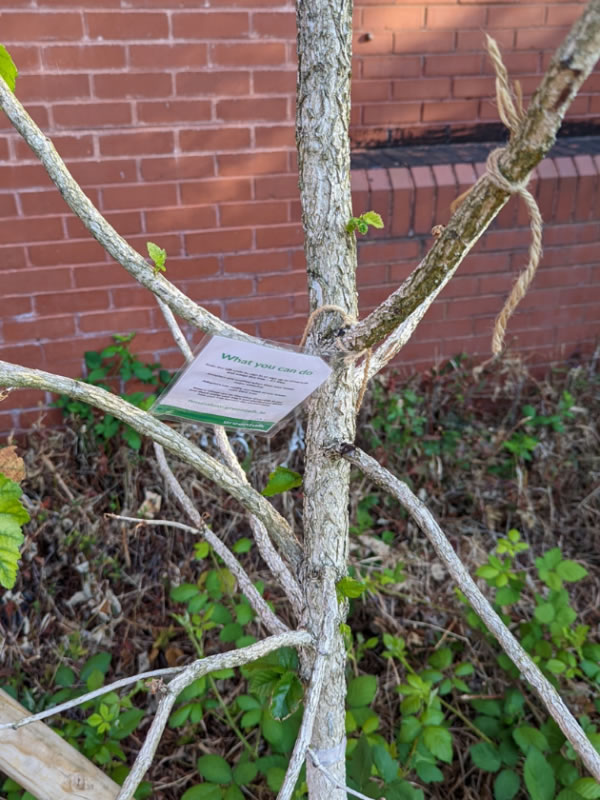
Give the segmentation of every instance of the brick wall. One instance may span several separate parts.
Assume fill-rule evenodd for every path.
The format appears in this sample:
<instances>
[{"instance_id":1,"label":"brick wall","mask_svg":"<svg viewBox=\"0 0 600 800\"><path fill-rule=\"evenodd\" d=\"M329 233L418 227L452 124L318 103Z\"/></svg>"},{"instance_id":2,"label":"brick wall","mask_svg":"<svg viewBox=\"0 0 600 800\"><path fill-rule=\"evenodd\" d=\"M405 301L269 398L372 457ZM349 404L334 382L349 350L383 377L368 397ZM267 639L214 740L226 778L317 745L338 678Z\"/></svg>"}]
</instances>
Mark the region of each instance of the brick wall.
<instances>
[{"instance_id":1,"label":"brick wall","mask_svg":"<svg viewBox=\"0 0 600 800\"><path fill-rule=\"evenodd\" d=\"M0 13L0 37L21 69L16 91L36 121L50 134L77 180L110 221L142 254L149 239L168 249L168 277L213 312L255 334L283 340L295 337L305 323L307 306L293 135L295 68L293 8L273 0L221 0L199 11L197 0L4 0ZM363 4L356 8L353 131L355 143L394 142L402 136L438 140L451 135L481 136L485 121L495 119L489 74L482 51L483 27L498 37L512 72L529 92L566 25L584 4L576 2ZM71 375L80 376L82 351L104 347L113 332L137 331L137 350L172 367L180 361L151 296L108 258L71 214L28 149L0 115L0 358ZM523 348L534 348L545 357L591 347L596 321L591 302L598 285L598 258L593 262L594 224L599 208L598 156L549 160L539 173L547 221L546 268L510 328ZM476 164L427 165L426 158L419 167L355 169L356 211L377 208L386 219L386 229L361 243L359 276L362 310L368 310L405 276L429 244L430 222L446 222L448 202L470 182ZM522 212L517 211L511 224L488 235L432 310L403 360L415 366L463 350L488 354L491 322L526 255L527 239ZM32 422L39 394L15 393L0 405L0 430ZM584 123L600 111L597 72L574 107L573 118Z\"/></svg>"}]
</instances>

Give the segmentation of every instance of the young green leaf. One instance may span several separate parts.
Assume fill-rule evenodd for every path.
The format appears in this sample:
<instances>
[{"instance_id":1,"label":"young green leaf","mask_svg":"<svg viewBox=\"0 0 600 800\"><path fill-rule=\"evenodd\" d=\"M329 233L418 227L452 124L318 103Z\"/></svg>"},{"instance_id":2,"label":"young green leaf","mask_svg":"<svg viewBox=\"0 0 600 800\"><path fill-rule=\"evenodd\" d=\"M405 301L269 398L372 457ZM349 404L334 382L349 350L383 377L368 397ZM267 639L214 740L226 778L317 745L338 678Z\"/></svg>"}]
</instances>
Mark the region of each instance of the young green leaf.
<instances>
[{"instance_id":1,"label":"young green leaf","mask_svg":"<svg viewBox=\"0 0 600 800\"><path fill-rule=\"evenodd\" d=\"M4 46L0 44L0 75L5 81L12 92L14 93L18 71L10 55Z\"/></svg>"},{"instance_id":2,"label":"young green leaf","mask_svg":"<svg viewBox=\"0 0 600 800\"><path fill-rule=\"evenodd\" d=\"M372 211L368 211L361 215L361 217L367 224L373 227L379 229L383 229L384 225L382 218L377 212Z\"/></svg>"},{"instance_id":3,"label":"young green leaf","mask_svg":"<svg viewBox=\"0 0 600 800\"><path fill-rule=\"evenodd\" d=\"M513 770L505 769L499 773L494 782L494 796L495 800L512 800L520 789L520 780L518 775Z\"/></svg>"},{"instance_id":4,"label":"young green leaf","mask_svg":"<svg viewBox=\"0 0 600 800\"><path fill-rule=\"evenodd\" d=\"M336 592L339 603L344 598L359 598L366 590L366 585L348 576L346 576L336 583Z\"/></svg>"},{"instance_id":5,"label":"young green leaf","mask_svg":"<svg viewBox=\"0 0 600 800\"><path fill-rule=\"evenodd\" d=\"M480 769L489 772L496 772L500 769L501 763L501 759L495 746L486 742L480 742L470 747L470 755L475 765Z\"/></svg>"},{"instance_id":6,"label":"young green leaf","mask_svg":"<svg viewBox=\"0 0 600 800\"><path fill-rule=\"evenodd\" d=\"M208 781L218 784L227 784L231 782L233 777L229 764L220 755L202 755L197 761L197 768L200 775Z\"/></svg>"},{"instance_id":7,"label":"young green leaf","mask_svg":"<svg viewBox=\"0 0 600 800\"><path fill-rule=\"evenodd\" d=\"M166 271L166 259L167 255L165 249L161 248L152 242L147 242L147 247L148 253L154 264L155 269L155 273Z\"/></svg>"},{"instance_id":8,"label":"young green leaf","mask_svg":"<svg viewBox=\"0 0 600 800\"><path fill-rule=\"evenodd\" d=\"M0 585L8 589L13 587L16 580L17 566L20 556L20 548L23 543L24 539L21 529L22 525L29 521L30 517L19 499L22 493L20 486L2 474L0 474Z\"/></svg>"},{"instance_id":9,"label":"young green leaf","mask_svg":"<svg viewBox=\"0 0 600 800\"><path fill-rule=\"evenodd\" d=\"M425 745L431 753L441 760L447 763L451 763L452 759L452 734L446 728L439 726L430 726L423 729L423 740Z\"/></svg>"},{"instance_id":10,"label":"young green leaf","mask_svg":"<svg viewBox=\"0 0 600 800\"><path fill-rule=\"evenodd\" d=\"M270 497L297 487L302 486L302 476L294 471L282 466L277 466L275 470L269 475L267 486L262 490L261 494L266 497Z\"/></svg>"},{"instance_id":11,"label":"young green leaf","mask_svg":"<svg viewBox=\"0 0 600 800\"><path fill-rule=\"evenodd\" d=\"M373 701L377 690L377 681L374 675L362 675L351 680L348 686L347 697L347 705L351 708L357 708L367 706Z\"/></svg>"}]
</instances>

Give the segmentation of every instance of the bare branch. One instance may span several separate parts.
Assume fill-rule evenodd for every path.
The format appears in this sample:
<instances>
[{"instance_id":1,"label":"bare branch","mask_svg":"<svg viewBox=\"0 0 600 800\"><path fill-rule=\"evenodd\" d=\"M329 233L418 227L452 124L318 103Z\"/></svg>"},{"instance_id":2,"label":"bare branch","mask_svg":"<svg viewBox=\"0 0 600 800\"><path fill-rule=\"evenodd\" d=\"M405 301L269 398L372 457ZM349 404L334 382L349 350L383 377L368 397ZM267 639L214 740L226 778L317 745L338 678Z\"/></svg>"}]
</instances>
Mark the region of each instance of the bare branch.
<instances>
[{"instance_id":1,"label":"bare branch","mask_svg":"<svg viewBox=\"0 0 600 800\"><path fill-rule=\"evenodd\" d=\"M326 609L324 617L322 632L319 638L317 654L313 666L310 682L305 696L303 718L285 776L277 800L290 800L308 751L311 740L313 728L318 709L322 687L333 637L333 633L338 615L338 608ZM337 602L334 594L333 602Z\"/></svg>"},{"instance_id":2,"label":"bare branch","mask_svg":"<svg viewBox=\"0 0 600 800\"><path fill-rule=\"evenodd\" d=\"M302 558L301 548L288 523L262 495L243 482L220 462L202 451L179 433L147 412L98 387L68 378L0 361L0 386L34 388L64 394L90 404L128 424L140 434L147 436L196 469L204 476L219 486L240 502L242 506L258 517L272 534L284 554L294 568L298 568Z\"/></svg>"},{"instance_id":3,"label":"bare branch","mask_svg":"<svg viewBox=\"0 0 600 800\"><path fill-rule=\"evenodd\" d=\"M396 478L375 460L351 444L343 444L333 449L345 459L356 466L368 477L398 500L418 525L432 545L436 553L469 601L475 611L535 691L550 714L596 780L600 780L600 757L554 687L548 681L488 602L457 555L433 516L426 507L412 492L407 485Z\"/></svg>"},{"instance_id":4,"label":"bare branch","mask_svg":"<svg viewBox=\"0 0 600 800\"><path fill-rule=\"evenodd\" d=\"M188 363L193 360L193 353L170 308L161 298L157 297L156 299L171 333L177 345Z\"/></svg>"},{"instance_id":5,"label":"bare branch","mask_svg":"<svg viewBox=\"0 0 600 800\"><path fill-rule=\"evenodd\" d=\"M300 647L313 644L313 638L308 631L293 631L270 637L247 647L197 660L188 666L163 689L155 716L138 756L118 795L116 800L130 800L150 766L173 707L179 694L195 680L213 671L240 666L263 656L282 647Z\"/></svg>"},{"instance_id":6,"label":"bare branch","mask_svg":"<svg viewBox=\"0 0 600 800\"><path fill-rule=\"evenodd\" d=\"M459 265L509 199L509 193L487 180L480 180L468 195L423 260L404 283L363 320L355 324L336 344L346 351L360 351L378 344L424 303L428 307L454 274ZM511 184L524 182L530 172L548 153L568 107L600 56L600 0L592 0L559 49L532 100L523 122L508 144L499 162L500 171Z\"/></svg>"},{"instance_id":7,"label":"bare branch","mask_svg":"<svg viewBox=\"0 0 600 800\"><path fill-rule=\"evenodd\" d=\"M298 618L300 617L303 604L302 593L300 587L274 546L263 523L253 515L250 515L250 525L261 556L282 588L291 604ZM244 482L249 483L246 474L241 467L228 438L225 429L220 426L215 426L215 437L220 451L227 464Z\"/></svg>"},{"instance_id":8,"label":"bare branch","mask_svg":"<svg viewBox=\"0 0 600 800\"><path fill-rule=\"evenodd\" d=\"M2 78L0 76L0 105L14 126L40 160L50 177L70 208L79 218L90 233L115 260L120 264L142 285L152 292L183 319L210 334L219 334L248 341L259 341L253 337L224 322L194 302L163 276L159 274L123 239L98 211L74 179L56 150L51 140L40 130Z\"/></svg>"},{"instance_id":9,"label":"bare branch","mask_svg":"<svg viewBox=\"0 0 600 800\"><path fill-rule=\"evenodd\" d=\"M107 516L144 524L162 524L186 530L202 537L208 542L235 577L242 591L260 620L271 633L278 634L289 630L287 626L274 614L251 581L246 572L230 550L206 524L190 499L186 494L170 469L161 446L155 445L155 450L160 470L170 490L174 495L184 510L193 521L196 527L192 527L173 521L143 520L109 514Z\"/></svg>"},{"instance_id":10,"label":"bare branch","mask_svg":"<svg viewBox=\"0 0 600 800\"><path fill-rule=\"evenodd\" d=\"M165 668L145 672L119 680L60 704L13 722L0 724L0 731L7 729L16 729L29 724L46 719L60 713L83 704L100 696L136 683L141 680L162 678L174 675L184 670L185 666Z\"/></svg>"}]
</instances>

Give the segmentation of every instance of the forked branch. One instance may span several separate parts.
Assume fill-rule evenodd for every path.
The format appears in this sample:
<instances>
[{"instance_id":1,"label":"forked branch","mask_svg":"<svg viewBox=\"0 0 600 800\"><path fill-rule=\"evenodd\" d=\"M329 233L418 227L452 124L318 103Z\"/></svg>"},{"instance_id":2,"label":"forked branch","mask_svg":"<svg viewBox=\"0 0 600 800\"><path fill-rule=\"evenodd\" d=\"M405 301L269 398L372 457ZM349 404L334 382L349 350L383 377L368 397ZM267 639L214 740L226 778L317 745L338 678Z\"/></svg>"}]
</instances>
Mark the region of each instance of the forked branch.
<instances>
[{"instance_id":1,"label":"forked branch","mask_svg":"<svg viewBox=\"0 0 600 800\"><path fill-rule=\"evenodd\" d=\"M406 484L395 477L375 460L351 444L342 444L332 450L357 467L376 484L397 499L420 528L432 545L436 553L468 600L475 611L525 678L533 687L550 714L596 780L600 781L600 757L554 687L549 682L497 614L479 589L429 510L414 494Z\"/></svg>"}]
</instances>

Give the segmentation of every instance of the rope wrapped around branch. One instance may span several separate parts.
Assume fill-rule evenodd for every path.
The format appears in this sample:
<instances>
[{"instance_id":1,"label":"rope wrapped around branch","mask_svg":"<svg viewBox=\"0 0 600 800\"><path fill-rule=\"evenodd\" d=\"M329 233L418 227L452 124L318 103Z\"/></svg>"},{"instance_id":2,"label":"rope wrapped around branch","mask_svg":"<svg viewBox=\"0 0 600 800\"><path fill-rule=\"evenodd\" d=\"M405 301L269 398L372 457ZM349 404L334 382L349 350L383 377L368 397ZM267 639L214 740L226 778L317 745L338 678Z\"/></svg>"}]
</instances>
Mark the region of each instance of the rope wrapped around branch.
<instances>
[{"instance_id":1,"label":"rope wrapped around branch","mask_svg":"<svg viewBox=\"0 0 600 800\"><path fill-rule=\"evenodd\" d=\"M542 255L542 219L536 200L527 188L530 175L521 181L511 181L502 173L499 162L506 148L502 147L494 150L489 154L486 164L486 171L476 183L487 179L498 188L510 194L518 194L526 204L530 220L531 240L527 265L519 276L495 322L492 340L492 351L495 357L501 353L508 321L515 309L526 293L533 279ZM520 85L516 81L513 89L510 84L507 71L496 41L486 34L487 49L496 74L496 101L501 120L510 132L511 138L516 134L524 115ZM454 201L452 211L473 188L473 187Z\"/></svg>"}]
</instances>

